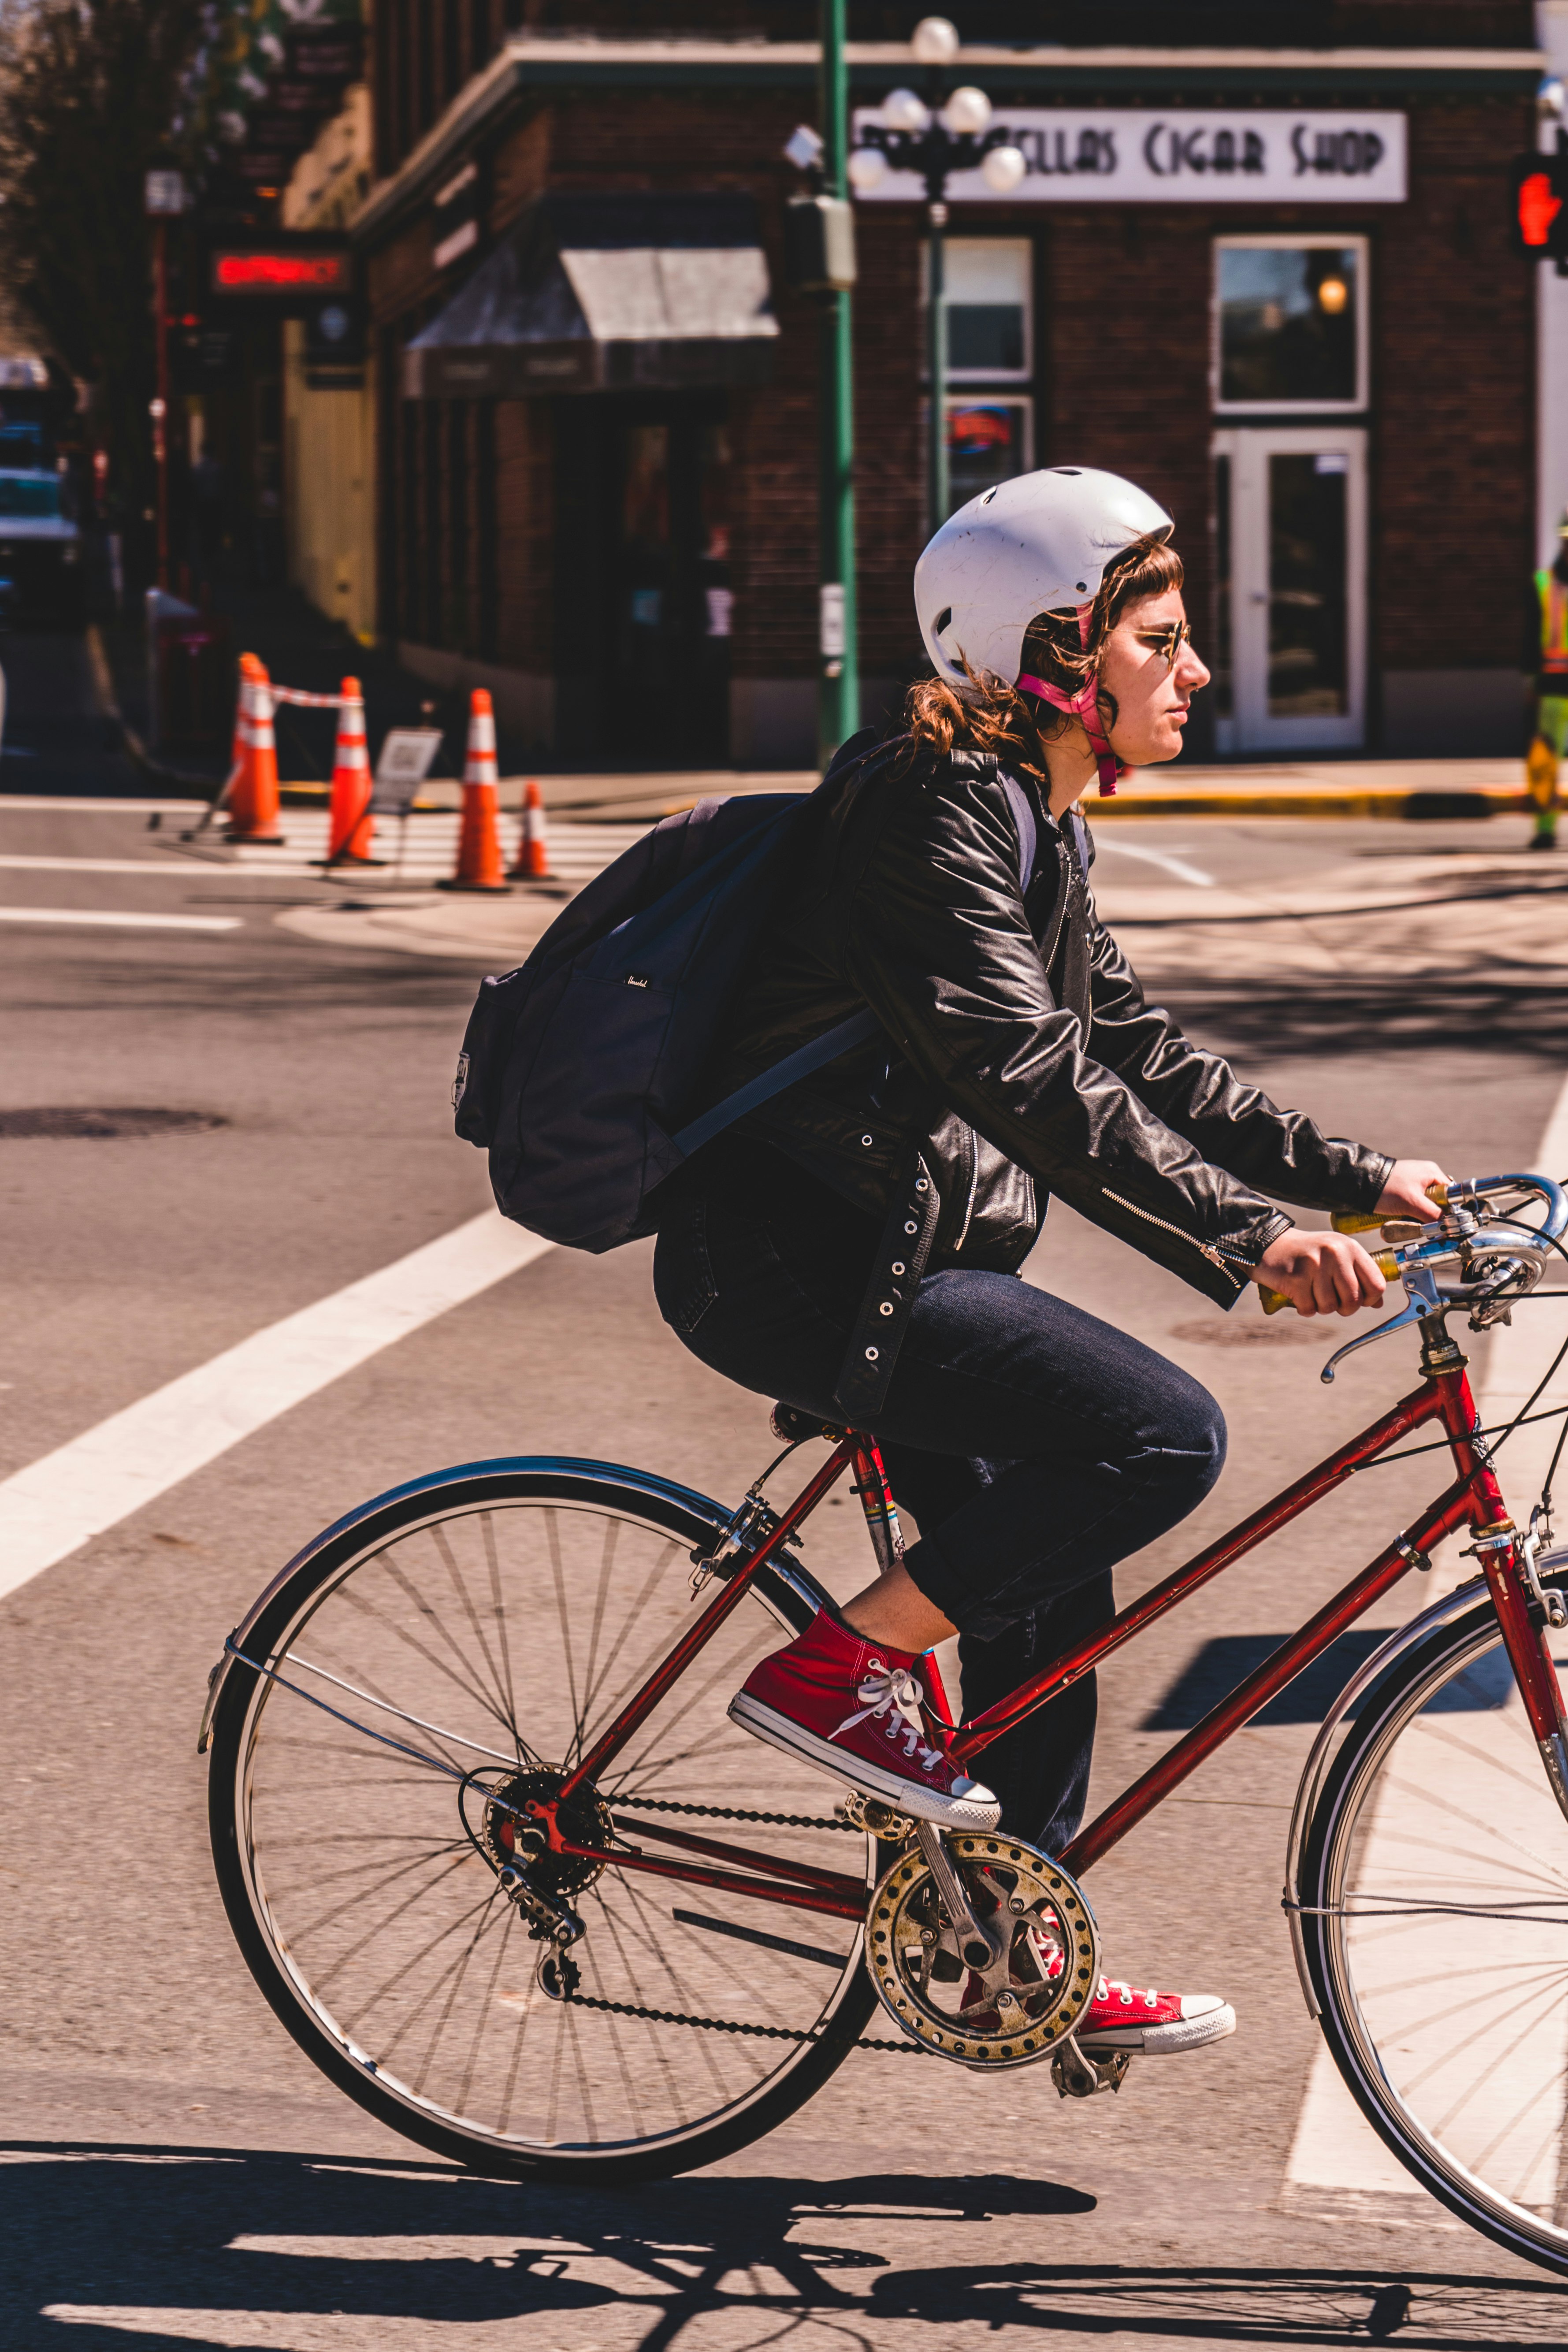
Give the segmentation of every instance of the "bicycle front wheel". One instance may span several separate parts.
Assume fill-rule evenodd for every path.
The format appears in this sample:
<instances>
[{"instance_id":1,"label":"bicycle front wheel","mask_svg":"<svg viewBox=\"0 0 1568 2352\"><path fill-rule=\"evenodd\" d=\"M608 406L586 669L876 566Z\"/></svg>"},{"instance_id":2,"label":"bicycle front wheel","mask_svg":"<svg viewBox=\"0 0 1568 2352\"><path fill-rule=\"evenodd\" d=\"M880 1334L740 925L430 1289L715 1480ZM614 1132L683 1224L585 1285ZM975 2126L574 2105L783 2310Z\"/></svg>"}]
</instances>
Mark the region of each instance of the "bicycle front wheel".
<instances>
[{"instance_id":1,"label":"bicycle front wheel","mask_svg":"<svg viewBox=\"0 0 1568 2352\"><path fill-rule=\"evenodd\" d=\"M1310 1827L1301 1886L1303 1939L1330 2048L1352 2094L1381 2137L1415 2178L1463 2219L1513 2252L1568 2274L1568 1826L1552 1796L1489 1602L1438 1630L1373 1689L1327 1780ZM1568 1654L1568 1635L1557 1634L1552 1648Z\"/></svg>"},{"instance_id":2,"label":"bicycle front wheel","mask_svg":"<svg viewBox=\"0 0 1568 2352\"><path fill-rule=\"evenodd\" d=\"M500 1883L521 1805L570 1771L691 1621L689 1549L709 1542L728 1514L702 1497L611 1465L509 1463L474 1465L384 1498L323 1538L283 1576L240 1641L215 1715L209 1804L215 1860L231 1926L263 1992L310 2057L360 2104L419 2143L491 2171L606 2180L666 2175L708 2162L773 2127L842 2063L874 2008L857 1920L616 1867L627 1843L670 1860L694 1852L656 1833L724 1842L869 1885L877 1849L834 1817L832 1783L758 1744L726 1720L726 1701L759 1655L787 1634L751 1591L576 1810L575 1842L604 1848L605 1861L529 1866L584 1922L575 1998L553 1999L536 1973L546 1948ZM810 1610L774 1579L773 1609Z\"/></svg>"}]
</instances>

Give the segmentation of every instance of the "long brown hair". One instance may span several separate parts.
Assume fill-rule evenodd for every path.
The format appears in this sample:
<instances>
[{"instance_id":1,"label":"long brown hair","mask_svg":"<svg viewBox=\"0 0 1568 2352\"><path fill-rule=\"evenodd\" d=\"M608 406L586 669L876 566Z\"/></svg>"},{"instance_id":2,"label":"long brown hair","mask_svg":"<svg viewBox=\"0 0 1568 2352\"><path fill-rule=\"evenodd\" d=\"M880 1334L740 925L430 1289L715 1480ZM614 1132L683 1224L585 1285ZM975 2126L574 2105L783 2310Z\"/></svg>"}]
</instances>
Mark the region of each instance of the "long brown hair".
<instances>
[{"instance_id":1,"label":"long brown hair","mask_svg":"<svg viewBox=\"0 0 1568 2352\"><path fill-rule=\"evenodd\" d=\"M923 744L943 755L956 745L994 755L1011 767L1048 782L1041 751L1068 725L1068 714L991 672L973 672L964 661L963 686L935 676L915 681L905 698L904 721L911 756ZM1100 666L1106 639L1130 604L1184 585L1183 560L1163 537L1152 534L1137 539L1109 565L1092 605L1087 645L1081 642L1076 609L1045 612L1034 617L1025 635L1021 670L1075 695ZM1107 731L1117 724L1115 698L1100 688L1100 714Z\"/></svg>"}]
</instances>

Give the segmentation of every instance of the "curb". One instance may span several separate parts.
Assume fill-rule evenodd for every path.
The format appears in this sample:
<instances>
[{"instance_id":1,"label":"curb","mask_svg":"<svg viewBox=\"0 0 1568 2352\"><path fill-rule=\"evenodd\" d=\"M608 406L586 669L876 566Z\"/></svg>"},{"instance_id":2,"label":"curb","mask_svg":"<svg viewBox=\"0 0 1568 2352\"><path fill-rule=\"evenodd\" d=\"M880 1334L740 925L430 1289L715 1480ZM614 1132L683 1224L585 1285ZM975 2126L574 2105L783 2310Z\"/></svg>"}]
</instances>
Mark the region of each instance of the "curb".
<instances>
[{"instance_id":1,"label":"curb","mask_svg":"<svg viewBox=\"0 0 1568 2352\"><path fill-rule=\"evenodd\" d=\"M1525 792L1504 787L1409 789L1287 788L1275 792L1246 788L1202 792L1156 786L1135 788L1127 798L1089 803L1084 813L1094 823L1124 817L1198 816L1367 819L1415 821L1473 820L1500 814L1531 814L1534 805Z\"/></svg>"},{"instance_id":2,"label":"curb","mask_svg":"<svg viewBox=\"0 0 1568 2352\"><path fill-rule=\"evenodd\" d=\"M1184 792L1175 788L1138 787L1125 797L1088 803L1084 814L1094 823L1127 818L1173 817L1241 817L1370 819L1403 821L1471 821L1503 814L1532 814L1534 804L1525 792L1501 788L1415 790L1340 790L1336 788ZM281 803L303 807L325 805L330 793L327 785L303 782L279 783ZM445 808L446 803L416 799L412 807L419 814ZM523 778L502 779L500 783L522 783Z\"/></svg>"}]
</instances>

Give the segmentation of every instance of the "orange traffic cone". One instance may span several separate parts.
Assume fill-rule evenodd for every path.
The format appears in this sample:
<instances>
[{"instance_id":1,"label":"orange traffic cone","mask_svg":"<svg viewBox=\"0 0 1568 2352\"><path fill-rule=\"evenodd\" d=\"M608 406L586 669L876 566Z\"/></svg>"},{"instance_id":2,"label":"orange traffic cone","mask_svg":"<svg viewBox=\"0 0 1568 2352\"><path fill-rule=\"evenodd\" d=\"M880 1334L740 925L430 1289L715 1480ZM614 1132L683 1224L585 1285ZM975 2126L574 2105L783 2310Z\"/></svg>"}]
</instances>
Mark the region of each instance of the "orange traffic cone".
<instances>
[{"instance_id":1,"label":"orange traffic cone","mask_svg":"<svg viewBox=\"0 0 1568 2352\"><path fill-rule=\"evenodd\" d=\"M248 656L242 657L242 672L248 671L248 692L242 684L242 729L247 723L244 705L248 699L247 755L237 790L231 799L231 822L225 838L231 843L257 845L282 845L284 837L279 827L279 787L271 694L268 672L258 657Z\"/></svg>"},{"instance_id":2,"label":"orange traffic cone","mask_svg":"<svg viewBox=\"0 0 1568 2352\"><path fill-rule=\"evenodd\" d=\"M489 691L476 688L471 698L458 863L455 876L437 886L444 888L477 891L506 891L509 887L503 869L498 830L499 800L493 711Z\"/></svg>"},{"instance_id":3,"label":"orange traffic cone","mask_svg":"<svg viewBox=\"0 0 1568 2352\"><path fill-rule=\"evenodd\" d=\"M247 653L240 656L236 721L230 778L225 799L230 834L248 832L252 812L252 734L251 711L255 669L258 667L256 656Z\"/></svg>"},{"instance_id":4,"label":"orange traffic cone","mask_svg":"<svg viewBox=\"0 0 1568 2352\"><path fill-rule=\"evenodd\" d=\"M343 678L331 783L330 834L326 865L378 863L370 856L374 824L370 804L374 787L368 760L363 693L358 678Z\"/></svg>"},{"instance_id":5,"label":"orange traffic cone","mask_svg":"<svg viewBox=\"0 0 1568 2352\"><path fill-rule=\"evenodd\" d=\"M540 786L536 779L530 779L526 785L518 856L509 874L511 880L540 880L551 878L547 824Z\"/></svg>"}]
</instances>

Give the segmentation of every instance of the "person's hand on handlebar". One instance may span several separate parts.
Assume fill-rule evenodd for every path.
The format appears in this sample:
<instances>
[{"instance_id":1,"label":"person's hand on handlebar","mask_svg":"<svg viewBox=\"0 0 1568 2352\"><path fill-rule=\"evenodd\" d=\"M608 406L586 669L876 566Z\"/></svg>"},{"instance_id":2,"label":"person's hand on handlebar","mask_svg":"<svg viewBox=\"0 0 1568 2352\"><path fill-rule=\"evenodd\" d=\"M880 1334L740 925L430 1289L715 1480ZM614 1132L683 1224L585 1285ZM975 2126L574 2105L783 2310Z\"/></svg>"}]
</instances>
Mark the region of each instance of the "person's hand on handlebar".
<instances>
[{"instance_id":1,"label":"person's hand on handlebar","mask_svg":"<svg viewBox=\"0 0 1568 2352\"><path fill-rule=\"evenodd\" d=\"M1281 1292L1301 1316L1334 1313L1348 1317L1363 1306L1379 1306L1386 1289L1385 1278L1363 1245L1351 1234L1292 1228L1275 1237L1250 1276L1261 1289Z\"/></svg>"},{"instance_id":2,"label":"person's hand on handlebar","mask_svg":"<svg viewBox=\"0 0 1568 2352\"><path fill-rule=\"evenodd\" d=\"M1386 1217L1406 1217L1422 1222L1431 1221L1442 1213L1439 1207L1429 1195L1427 1187L1436 1184L1446 1188L1448 1180L1444 1171L1435 1162L1415 1160L1395 1160L1386 1185L1377 1203L1377 1213Z\"/></svg>"}]
</instances>

